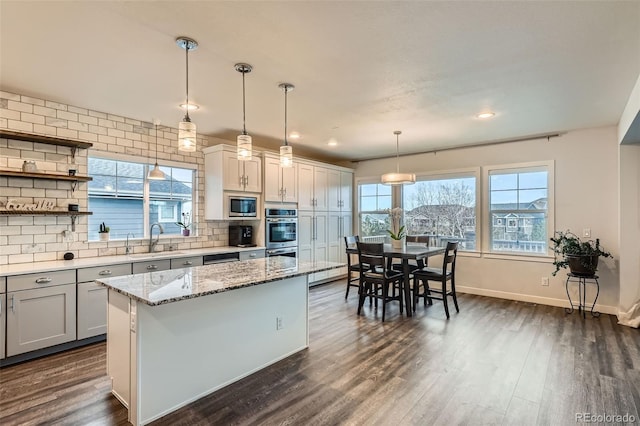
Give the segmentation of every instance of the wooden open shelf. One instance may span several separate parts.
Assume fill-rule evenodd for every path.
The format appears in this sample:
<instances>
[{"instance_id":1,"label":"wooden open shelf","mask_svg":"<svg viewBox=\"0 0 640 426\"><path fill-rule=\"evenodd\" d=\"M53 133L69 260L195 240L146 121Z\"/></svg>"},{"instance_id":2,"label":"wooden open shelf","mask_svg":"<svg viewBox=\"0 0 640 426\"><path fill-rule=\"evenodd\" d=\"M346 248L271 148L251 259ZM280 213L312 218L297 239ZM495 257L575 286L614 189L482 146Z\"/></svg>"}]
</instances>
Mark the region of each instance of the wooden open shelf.
<instances>
[{"instance_id":1,"label":"wooden open shelf","mask_svg":"<svg viewBox=\"0 0 640 426\"><path fill-rule=\"evenodd\" d=\"M0 129L0 137L9 139L33 142L45 144L62 146L85 149L92 147L94 144L87 142L74 140L64 139L48 136L16 132L4 129Z\"/></svg>"},{"instance_id":2,"label":"wooden open shelf","mask_svg":"<svg viewBox=\"0 0 640 426\"><path fill-rule=\"evenodd\" d=\"M16 171L0 170L0 176L10 177L31 178L49 180L72 181L76 182L83 181L93 181L92 177L86 176L82 176L78 175L72 176L59 174L34 172L26 172Z\"/></svg>"},{"instance_id":3,"label":"wooden open shelf","mask_svg":"<svg viewBox=\"0 0 640 426\"><path fill-rule=\"evenodd\" d=\"M92 212L84 211L73 211L51 210L0 210L0 216L25 215L46 215L69 216L77 216L92 215Z\"/></svg>"}]
</instances>

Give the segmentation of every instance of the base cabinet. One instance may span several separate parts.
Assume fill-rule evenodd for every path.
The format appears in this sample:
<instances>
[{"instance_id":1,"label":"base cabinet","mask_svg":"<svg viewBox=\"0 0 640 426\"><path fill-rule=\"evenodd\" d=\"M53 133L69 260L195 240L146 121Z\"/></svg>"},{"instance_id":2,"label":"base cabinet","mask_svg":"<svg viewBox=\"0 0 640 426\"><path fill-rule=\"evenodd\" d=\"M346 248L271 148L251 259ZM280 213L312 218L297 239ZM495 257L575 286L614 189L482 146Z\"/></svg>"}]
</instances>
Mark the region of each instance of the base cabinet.
<instances>
[{"instance_id":1,"label":"base cabinet","mask_svg":"<svg viewBox=\"0 0 640 426\"><path fill-rule=\"evenodd\" d=\"M11 292L7 293L8 308L7 313L7 357L55 345L72 341L76 339L76 284L67 284L56 286Z\"/></svg>"},{"instance_id":2,"label":"base cabinet","mask_svg":"<svg viewBox=\"0 0 640 426\"><path fill-rule=\"evenodd\" d=\"M78 283L77 294L77 339L79 340L107 333L107 288L94 282Z\"/></svg>"},{"instance_id":3,"label":"base cabinet","mask_svg":"<svg viewBox=\"0 0 640 426\"><path fill-rule=\"evenodd\" d=\"M6 357L5 342L6 318L6 295L1 293L0 298L0 359L4 359Z\"/></svg>"}]
</instances>

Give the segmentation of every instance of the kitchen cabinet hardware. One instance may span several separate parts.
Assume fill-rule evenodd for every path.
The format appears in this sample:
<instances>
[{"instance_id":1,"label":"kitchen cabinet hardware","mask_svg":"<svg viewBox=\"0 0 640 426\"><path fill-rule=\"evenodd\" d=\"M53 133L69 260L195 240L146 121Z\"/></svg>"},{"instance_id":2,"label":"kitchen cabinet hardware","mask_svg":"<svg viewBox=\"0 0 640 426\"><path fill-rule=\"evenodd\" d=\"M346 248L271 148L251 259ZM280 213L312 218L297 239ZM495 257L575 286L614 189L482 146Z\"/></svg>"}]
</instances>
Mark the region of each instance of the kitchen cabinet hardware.
<instances>
[{"instance_id":1,"label":"kitchen cabinet hardware","mask_svg":"<svg viewBox=\"0 0 640 426\"><path fill-rule=\"evenodd\" d=\"M104 271L100 271L99 274L101 276L108 276L112 275L112 271L110 270L102 270Z\"/></svg>"},{"instance_id":2,"label":"kitchen cabinet hardware","mask_svg":"<svg viewBox=\"0 0 640 426\"><path fill-rule=\"evenodd\" d=\"M157 270L158 268L158 266L156 265L148 265L147 268L147 270Z\"/></svg>"},{"instance_id":3,"label":"kitchen cabinet hardware","mask_svg":"<svg viewBox=\"0 0 640 426\"><path fill-rule=\"evenodd\" d=\"M191 261L187 261L183 262L183 265L188 266L194 265L193 264L193 262Z\"/></svg>"},{"instance_id":4,"label":"kitchen cabinet hardware","mask_svg":"<svg viewBox=\"0 0 640 426\"><path fill-rule=\"evenodd\" d=\"M53 280L52 279L51 277L42 277L37 279L34 281L38 284L42 284L49 283Z\"/></svg>"}]
</instances>

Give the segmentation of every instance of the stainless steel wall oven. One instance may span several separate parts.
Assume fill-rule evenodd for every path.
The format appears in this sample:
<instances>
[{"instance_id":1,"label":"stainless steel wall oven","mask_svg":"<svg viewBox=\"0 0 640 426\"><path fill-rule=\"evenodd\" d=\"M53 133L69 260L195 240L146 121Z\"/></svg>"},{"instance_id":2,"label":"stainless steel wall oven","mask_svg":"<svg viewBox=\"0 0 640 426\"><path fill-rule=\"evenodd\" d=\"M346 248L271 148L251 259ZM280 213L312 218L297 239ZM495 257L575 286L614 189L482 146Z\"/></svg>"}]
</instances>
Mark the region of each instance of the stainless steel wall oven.
<instances>
[{"instance_id":1,"label":"stainless steel wall oven","mask_svg":"<svg viewBox=\"0 0 640 426\"><path fill-rule=\"evenodd\" d=\"M266 252L267 256L282 255L296 257L298 244L297 231L298 222L296 209L267 208L265 212L266 224L265 228L266 236L265 240L266 244Z\"/></svg>"}]
</instances>

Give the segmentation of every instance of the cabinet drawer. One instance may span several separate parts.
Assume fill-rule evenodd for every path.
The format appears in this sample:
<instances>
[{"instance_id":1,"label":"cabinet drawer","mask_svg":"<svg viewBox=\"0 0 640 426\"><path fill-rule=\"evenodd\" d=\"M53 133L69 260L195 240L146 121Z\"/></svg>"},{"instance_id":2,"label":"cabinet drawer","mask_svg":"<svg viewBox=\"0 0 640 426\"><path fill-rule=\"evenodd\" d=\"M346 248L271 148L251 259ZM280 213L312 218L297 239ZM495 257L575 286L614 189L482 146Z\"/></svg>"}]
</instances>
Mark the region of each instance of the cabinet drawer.
<instances>
[{"instance_id":1,"label":"cabinet drawer","mask_svg":"<svg viewBox=\"0 0 640 426\"><path fill-rule=\"evenodd\" d=\"M169 270L171 265L170 259L165 259L161 260L149 261L133 263L132 270L133 274L136 274L148 272L152 272L165 270Z\"/></svg>"},{"instance_id":2,"label":"cabinet drawer","mask_svg":"<svg viewBox=\"0 0 640 426\"><path fill-rule=\"evenodd\" d=\"M179 258L171 259L170 263L171 265L171 269L175 269L196 266L201 266L203 263L203 256L195 256L193 257Z\"/></svg>"},{"instance_id":3,"label":"cabinet drawer","mask_svg":"<svg viewBox=\"0 0 640 426\"><path fill-rule=\"evenodd\" d=\"M7 290L8 292L46 287L72 283L75 284L76 280L76 269L71 270L57 271L11 276L7 277Z\"/></svg>"},{"instance_id":4,"label":"cabinet drawer","mask_svg":"<svg viewBox=\"0 0 640 426\"><path fill-rule=\"evenodd\" d=\"M84 282L93 281L100 278L104 278L113 277L131 274L132 271L130 262L125 264L106 265L95 267L78 269L78 282Z\"/></svg>"},{"instance_id":5,"label":"cabinet drawer","mask_svg":"<svg viewBox=\"0 0 640 426\"><path fill-rule=\"evenodd\" d=\"M265 257L265 251L266 250L262 249L260 250L244 251L239 253L239 258L241 261L244 260L263 258Z\"/></svg>"}]
</instances>

